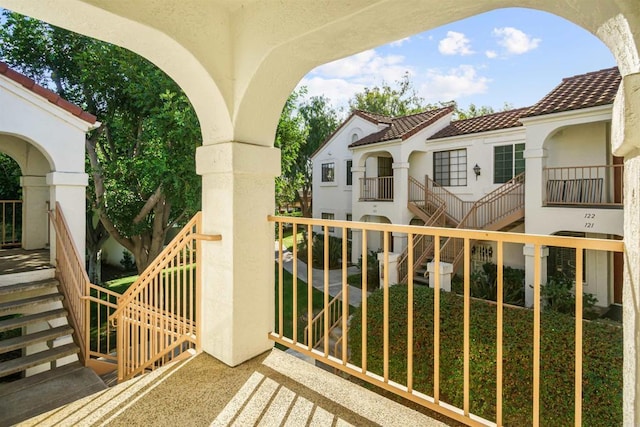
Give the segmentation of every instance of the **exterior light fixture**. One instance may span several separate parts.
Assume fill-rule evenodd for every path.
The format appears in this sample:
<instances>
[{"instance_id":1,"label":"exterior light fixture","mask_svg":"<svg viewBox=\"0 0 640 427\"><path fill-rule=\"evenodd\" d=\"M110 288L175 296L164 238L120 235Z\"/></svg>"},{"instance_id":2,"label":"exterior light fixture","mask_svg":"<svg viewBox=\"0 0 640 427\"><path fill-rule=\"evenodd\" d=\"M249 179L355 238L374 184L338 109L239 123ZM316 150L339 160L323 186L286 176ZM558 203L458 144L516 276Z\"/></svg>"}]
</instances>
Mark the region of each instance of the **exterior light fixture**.
<instances>
[{"instance_id":1,"label":"exterior light fixture","mask_svg":"<svg viewBox=\"0 0 640 427\"><path fill-rule=\"evenodd\" d=\"M478 175L479 177L481 173L481 169L477 163L473 168L474 173L475 173L476 179L477 181Z\"/></svg>"}]
</instances>

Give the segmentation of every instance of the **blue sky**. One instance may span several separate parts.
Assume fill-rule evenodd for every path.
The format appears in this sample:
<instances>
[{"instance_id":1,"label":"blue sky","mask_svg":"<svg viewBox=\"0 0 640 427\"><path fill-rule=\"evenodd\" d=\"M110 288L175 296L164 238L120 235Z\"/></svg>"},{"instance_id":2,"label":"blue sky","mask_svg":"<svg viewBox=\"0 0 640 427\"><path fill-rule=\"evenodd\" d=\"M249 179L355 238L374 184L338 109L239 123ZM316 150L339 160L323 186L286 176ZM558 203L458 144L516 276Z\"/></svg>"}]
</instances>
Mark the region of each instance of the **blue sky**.
<instances>
[{"instance_id":1,"label":"blue sky","mask_svg":"<svg viewBox=\"0 0 640 427\"><path fill-rule=\"evenodd\" d=\"M559 83L562 78L615 66L615 60L606 46L591 33L560 17L536 10L511 8L497 10L462 20L318 67L303 78L299 85L306 85L310 95L326 95L336 107L345 107L348 99L357 91L385 82L392 83L408 72L419 94L428 102L456 100L465 109L470 103L490 106L499 111L506 101L517 108L532 105Z\"/></svg>"}]
</instances>

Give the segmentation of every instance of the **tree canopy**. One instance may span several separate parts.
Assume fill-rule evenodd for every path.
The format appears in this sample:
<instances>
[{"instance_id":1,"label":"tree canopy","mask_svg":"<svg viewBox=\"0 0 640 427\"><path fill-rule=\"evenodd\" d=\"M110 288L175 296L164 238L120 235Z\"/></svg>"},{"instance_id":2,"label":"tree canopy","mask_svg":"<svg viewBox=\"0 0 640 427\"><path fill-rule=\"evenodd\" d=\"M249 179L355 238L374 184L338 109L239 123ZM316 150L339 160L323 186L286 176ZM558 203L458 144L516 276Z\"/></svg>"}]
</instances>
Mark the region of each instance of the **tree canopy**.
<instances>
[{"instance_id":1,"label":"tree canopy","mask_svg":"<svg viewBox=\"0 0 640 427\"><path fill-rule=\"evenodd\" d=\"M360 110L392 117L397 117L404 116L420 112L427 109L423 98L418 96L408 73L405 73L401 79L395 82L395 87L383 82L379 86L375 86L371 88L367 87L361 92L356 93L349 103L350 110Z\"/></svg>"},{"instance_id":2,"label":"tree canopy","mask_svg":"<svg viewBox=\"0 0 640 427\"><path fill-rule=\"evenodd\" d=\"M200 180L195 171L195 148L202 143L199 124L193 109L185 95L173 80L147 60L125 49L67 31L15 13L4 11L6 22L0 29L0 57L11 66L42 84L53 89L61 96L97 116L102 126L90 134L86 144L88 159L87 168L90 175L89 201L91 206L110 235L135 255L137 269L141 272L162 249L168 230L186 220L200 207Z\"/></svg>"}]
</instances>

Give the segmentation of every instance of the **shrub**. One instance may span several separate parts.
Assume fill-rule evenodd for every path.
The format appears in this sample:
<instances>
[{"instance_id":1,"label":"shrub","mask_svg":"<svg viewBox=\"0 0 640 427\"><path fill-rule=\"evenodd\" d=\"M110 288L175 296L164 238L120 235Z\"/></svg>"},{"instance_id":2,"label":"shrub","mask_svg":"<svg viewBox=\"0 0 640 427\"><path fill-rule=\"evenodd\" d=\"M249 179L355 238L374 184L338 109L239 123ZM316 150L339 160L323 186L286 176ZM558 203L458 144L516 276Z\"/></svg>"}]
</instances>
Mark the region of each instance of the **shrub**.
<instances>
[{"instance_id":1,"label":"shrub","mask_svg":"<svg viewBox=\"0 0 640 427\"><path fill-rule=\"evenodd\" d=\"M367 260L367 290L372 291L378 289L380 285L379 262L377 258L377 252L375 251L368 251ZM358 262L358 267L362 272L362 256L360 256ZM360 276L360 283L362 283L361 274Z\"/></svg>"},{"instance_id":2,"label":"shrub","mask_svg":"<svg viewBox=\"0 0 640 427\"><path fill-rule=\"evenodd\" d=\"M475 271L470 274L470 293L472 297L484 299L493 301L497 301L497 265L492 263L484 263L481 271ZM524 285L525 271L521 269L516 269L505 266L503 269L503 294L504 302L510 304L515 305L524 306ZM456 294L464 294L464 286L462 278L456 276L452 281L452 289Z\"/></svg>"},{"instance_id":3,"label":"shrub","mask_svg":"<svg viewBox=\"0 0 640 427\"><path fill-rule=\"evenodd\" d=\"M583 425L622 425L622 327L586 320L583 324ZM574 384L574 317L553 311L546 311L541 314L541 342L540 425L573 425ZM504 307L503 354L503 404L504 424L516 426L531 424L533 361L532 355L533 311L524 308ZM489 420L495 419L496 386L496 305L479 300L472 300L470 314L470 411ZM442 291L440 301L440 397L442 401L462 407L463 401L463 297ZM414 390L433 395L433 289L417 286L414 291L414 365ZM389 379L406 385L407 353L407 286L399 285L389 288ZM383 375L383 293L379 291L369 296L368 307L367 361L369 370L379 375ZM353 315L348 337L352 364L361 365L362 335L361 312L359 308Z\"/></svg>"},{"instance_id":4,"label":"shrub","mask_svg":"<svg viewBox=\"0 0 640 427\"><path fill-rule=\"evenodd\" d=\"M122 255L122 259L120 260L120 264L122 265L124 270L133 270L135 266L135 262L132 257L131 253L125 250L124 250Z\"/></svg>"},{"instance_id":5,"label":"shrub","mask_svg":"<svg viewBox=\"0 0 640 427\"><path fill-rule=\"evenodd\" d=\"M328 236L329 238L328 254L329 260L329 269L341 268L342 264L342 239L332 236ZM312 249L313 267L322 269L324 266L324 234L313 234ZM305 235L305 240L299 245L298 252L299 258L307 262L307 241ZM348 247L346 251L350 251Z\"/></svg>"},{"instance_id":6,"label":"shrub","mask_svg":"<svg viewBox=\"0 0 640 427\"><path fill-rule=\"evenodd\" d=\"M541 295L543 299L545 309L571 315L575 315L575 299L574 280L564 276L550 277L546 285L541 287ZM591 294L587 293L583 293L583 317L594 317L595 315L593 308L597 302L597 298Z\"/></svg>"}]
</instances>

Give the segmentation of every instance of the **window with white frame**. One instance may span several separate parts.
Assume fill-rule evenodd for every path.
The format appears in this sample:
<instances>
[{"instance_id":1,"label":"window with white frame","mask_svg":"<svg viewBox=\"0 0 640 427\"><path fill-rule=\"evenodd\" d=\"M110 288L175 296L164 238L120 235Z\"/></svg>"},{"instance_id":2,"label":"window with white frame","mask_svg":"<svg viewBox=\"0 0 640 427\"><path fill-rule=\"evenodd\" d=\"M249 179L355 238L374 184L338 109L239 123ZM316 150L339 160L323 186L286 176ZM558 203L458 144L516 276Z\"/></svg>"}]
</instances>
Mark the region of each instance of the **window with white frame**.
<instances>
[{"instance_id":1,"label":"window with white frame","mask_svg":"<svg viewBox=\"0 0 640 427\"><path fill-rule=\"evenodd\" d=\"M322 163L321 168L321 181L324 182L334 182L335 176L335 163L333 162L329 162L327 163Z\"/></svg>"},{"instance_id":2,"label":"window with white frame","mask_svg":"<svg viewBox=\"0 0 640 427\"><path fill-rule=\"evenodd\" d=\"M352 239L352 229L350 226L347 230L347 238L350 242ZM352 215L351 213L347 213L346 216L346 221L352 221Z\"/></svg>"},{"instance_id":3,"label":"window with white frame","mask_svg":"<svg viewBox=\"0 0 640 427\"><path fill-rule=\"evenodd\" d=\"M346 163L346 184L347 186L351 186L352 184L352 160L347 160Z\"/></svg>"},{"instance_id":4,"label":"window with white frame","mask_svg":"<svg viewBox=\"0 0 640 427\"><path fill-rule=\"evenodd\" d=\"M525 161L524 156L525 144L523 143L518 144L498 146L494 147L494 183L505 183L525 170Z\"/></svg>"},{"instance_id":5,"label":"window with white frame","mask_svg":"<svg viewBox=\"0 0 640 427\"><path fill-rule=\"evenodd\" d=\"M438 152L434 152L434 181L443 186L467 186L467 156L466 149L458 149Z\"/></svg>"},{"instance_id":6,"label":"window with white frame","mask_svg":"<svg viewBox=\"0 0 640 427\"><path fill-rule=\"evenodd\" d=\"M334 220L335 218L335 214L331 213L327 213L323 212L322 214L321 212L321 218L324 220ZM335 231L334 230L334 227L328 227L328 231L331 232Z\"/></svg>"}]
</instances>

